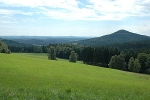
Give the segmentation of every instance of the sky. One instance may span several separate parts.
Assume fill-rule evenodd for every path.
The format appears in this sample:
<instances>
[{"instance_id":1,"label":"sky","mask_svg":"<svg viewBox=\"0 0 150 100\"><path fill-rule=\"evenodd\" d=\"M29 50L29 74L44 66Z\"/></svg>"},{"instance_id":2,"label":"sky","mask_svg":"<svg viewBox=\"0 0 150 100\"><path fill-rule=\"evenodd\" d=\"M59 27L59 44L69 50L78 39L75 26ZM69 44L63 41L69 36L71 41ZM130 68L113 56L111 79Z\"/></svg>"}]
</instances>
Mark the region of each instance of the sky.
<instances>
[{"instance_id":1,"label":"sky","mask_svg":"<svg viewBox=\"0 0 150 100\"><path fill-rule=\"evenodd\" d=\"M114 32L121 29L128 30L128 31L144 35L150 36L150 0L0 0L0 36L95 36L97 37L113 33Z\"/></svg>"}]
</instances>

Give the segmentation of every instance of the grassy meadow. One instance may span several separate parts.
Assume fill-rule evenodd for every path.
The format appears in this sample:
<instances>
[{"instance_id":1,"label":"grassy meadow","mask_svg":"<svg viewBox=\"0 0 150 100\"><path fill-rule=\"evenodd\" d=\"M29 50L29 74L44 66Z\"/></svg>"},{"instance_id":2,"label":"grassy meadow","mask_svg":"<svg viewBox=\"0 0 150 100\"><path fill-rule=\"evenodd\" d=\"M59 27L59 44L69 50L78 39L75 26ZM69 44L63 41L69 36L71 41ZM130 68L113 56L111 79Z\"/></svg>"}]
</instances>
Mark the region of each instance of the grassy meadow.
<instances>
[{"instance_id":1,"label":"grassy meadow","mask_svg":"<svg viewBox=\"0 0 150 100\"><path fill-rule=\"evenodd\" d=\"M111 69L92 66L83 64L80 62L75 63L71 63L67 60L59 59L55 61L49 60L48 59L46 54L21 54L23 53L1 54L0 52L0 100L150 100L150 75L145 75L133 73L117 70Z\"/></svg>"}]
</instances>

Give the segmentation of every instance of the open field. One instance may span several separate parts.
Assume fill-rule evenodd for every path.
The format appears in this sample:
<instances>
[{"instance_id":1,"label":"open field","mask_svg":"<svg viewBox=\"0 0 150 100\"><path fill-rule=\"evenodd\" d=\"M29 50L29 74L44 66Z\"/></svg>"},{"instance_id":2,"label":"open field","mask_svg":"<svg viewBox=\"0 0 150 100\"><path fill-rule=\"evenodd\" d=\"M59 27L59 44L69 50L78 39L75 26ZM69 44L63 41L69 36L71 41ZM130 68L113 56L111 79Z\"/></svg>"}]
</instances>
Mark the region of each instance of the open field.
<instances>
[{"instance_id":1,"label":"open field","mask_svg":"<svg viewBox=\"0 0 150 100\"><path fill-rule=\"evenodd\" d=\"M48 60L46 54L21 54L11 54L10 55L4 54L0 54L0 100L50 100L66 100L70 99L77 100L83 99L82 100L120 100L149 100L150 96L150 75L145 75L127 72L117 70L98 67L83 64L79 63L71 63L67 61L61 59L61 60L54 61Z\"/></svg>"}]
</instances>

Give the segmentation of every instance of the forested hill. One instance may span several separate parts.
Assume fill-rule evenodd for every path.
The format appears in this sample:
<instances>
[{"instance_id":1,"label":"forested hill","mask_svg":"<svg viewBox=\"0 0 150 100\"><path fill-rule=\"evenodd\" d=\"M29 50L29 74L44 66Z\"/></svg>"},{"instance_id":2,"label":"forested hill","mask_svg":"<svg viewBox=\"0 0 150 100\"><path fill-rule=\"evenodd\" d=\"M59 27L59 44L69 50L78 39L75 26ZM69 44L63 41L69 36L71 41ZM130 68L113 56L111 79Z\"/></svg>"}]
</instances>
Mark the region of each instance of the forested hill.
<instances>
[{"instance_id":1,"label":"forested hill","mask_svg":"<svg viewBox=\"0 0 150 100\"><path fill-rule=\"evenodd\" d=\"M7 44L9 46L16 46L14 47L18 46L21 47L32 46L30 44L20 43L12 40L2 39L1 40Z\"/></svg>"},{"instance_id":2,"label":"forested hill","mask_svg":"<svg viewBox=\"0 0 150 100\"><path fill-rule=\"evenodd\" d=\"M117 31L111 34L100 37L98 37L90 39L79 41L76 43L88 46L104 46L110 44L108 45L113 44L123 43L130 42L139 41L146 40L150 40L150 37L148 36L146 36L134 33L124 30L121 30Z\"/></svg>"}]
</instances>

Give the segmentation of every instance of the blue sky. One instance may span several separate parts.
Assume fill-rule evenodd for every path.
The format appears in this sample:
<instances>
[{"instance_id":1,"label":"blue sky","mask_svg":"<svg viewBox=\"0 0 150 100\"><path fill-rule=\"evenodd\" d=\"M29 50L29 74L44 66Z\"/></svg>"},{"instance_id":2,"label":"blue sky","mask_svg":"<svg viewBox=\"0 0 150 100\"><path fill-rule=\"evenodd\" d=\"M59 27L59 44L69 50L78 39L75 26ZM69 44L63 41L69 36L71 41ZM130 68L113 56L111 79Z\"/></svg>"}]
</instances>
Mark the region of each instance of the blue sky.
<instances>
[{"instance_id":1,"label":"blue sky","mask_svg":"<svg viewBox=\"0 0 150 100\"><path fill-rule=\"evenodd\" d=\"M123 29L136 33L150 36L150 0L0 0L0 36L7 36L11 35L12 36L45 36L100 36L112 33L118 30Z\"/></svg>"}]
</instances>

